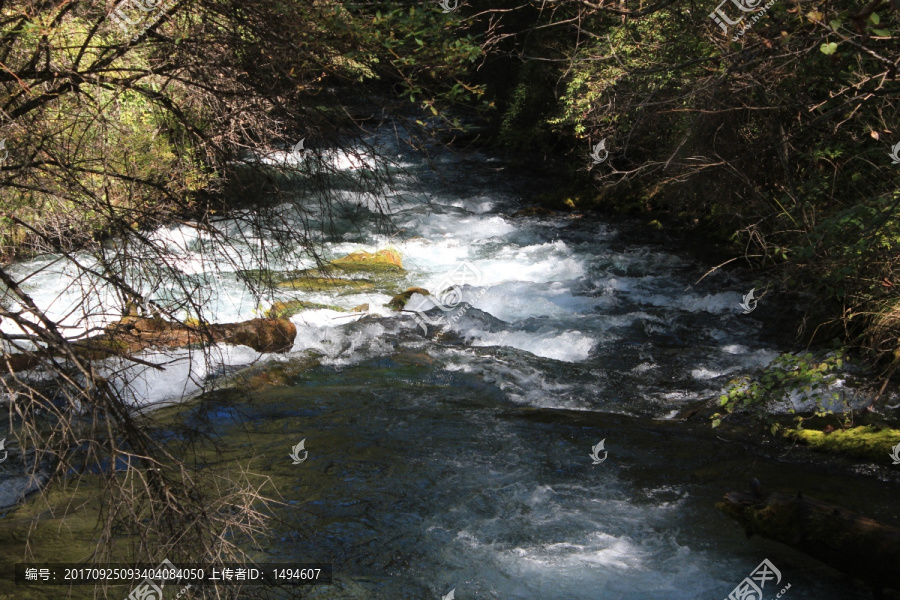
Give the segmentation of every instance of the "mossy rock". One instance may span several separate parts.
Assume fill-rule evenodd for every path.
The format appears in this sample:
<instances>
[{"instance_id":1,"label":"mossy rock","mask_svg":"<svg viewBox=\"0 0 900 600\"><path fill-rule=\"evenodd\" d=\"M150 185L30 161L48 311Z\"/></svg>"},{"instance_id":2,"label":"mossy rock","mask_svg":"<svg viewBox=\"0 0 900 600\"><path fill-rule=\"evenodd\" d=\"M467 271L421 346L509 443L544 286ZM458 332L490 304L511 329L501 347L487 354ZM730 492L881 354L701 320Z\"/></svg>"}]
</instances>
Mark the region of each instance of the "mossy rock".
<instances>
[{"instance_id":1,"label":"mossy rock","mask_svg":"<svg viewBox=\"0 0 900 600\"><path fill-rule=\"evenodd\" d=\"M417 294L425 296L431 295L428 291L423 288L415 287L411 287L401 293L395 295L387 305L387 307L393 310L398 311L402 310L409 301L412 295Z\"/></svg>"},{"instance_id":2,"label":"mossy rock","mask_svg":"<svg viewBox=\"0 0 900 600\"><path fill-rule=\"evenodd\" d=\"M399 252L392 249L387 249L372 253L364 251L355 252L334 260L320 268L288 271L254 270L243 270L241 274L260 286L275 285L276 287L310 292L324 291L333 292L337 291L351 293L355 291L374 289L377 280L379 289L395 287L397 279L405 273ZM364 275L376 276L371 279ZM342 274L354 274L346 277Z\"/></svg>"},{"instance_id":3,"label":"mossy rock","mask_svg":"<svg viewBox=\"0 0 900 600\"><path fill-rule=\"evenodd\" d=\"M893 447L900 442L900 429L882 428L871 426L861 426L843 430L836 430L830 433L812 429L787 429L782 433L786 438L802 442L810 446L823 451L842 453L859 458L864 458L877 463L882 463L888 459Z\"/></svg>"},{"instance_id":4,"label":"mossy rock","mask_svg":"<svg viewBox=\"0 0 900 600\"><path fill-rule=\"evenodd\" d=\"M361 251L352 253L344 257L331 261L330 265L338 269L349 271L384 272L402 272L404 271L400 254L396 250L390 249L385 249L372 253Z\"/></svg>"},{"instance_id":5,"label":"mossy rock","mask_svg":"<svg viewBox=\"0 0 900 600\"><path fill-rule=\"evenodd\" d=\"M365 279L350 279L333 277L313 276L302 276L298 278L277 283L277 287L310 292L311 291L360 290L372 289L374 285L372 281Z\"/></svg>"},{"instance_id":6,"label":"mossy rock","mask_svg":"<svg viewBox=\"0 0 900 600\"><path fill-rule=\"evenodd\" d=\"M284 302L275 302L271 308L266 311L267 318L289 318L294 315L305 310L326 309L345 312L343 308L337 306L321 304L302 300L292 300Z\"/></svg>"}]
</instances>

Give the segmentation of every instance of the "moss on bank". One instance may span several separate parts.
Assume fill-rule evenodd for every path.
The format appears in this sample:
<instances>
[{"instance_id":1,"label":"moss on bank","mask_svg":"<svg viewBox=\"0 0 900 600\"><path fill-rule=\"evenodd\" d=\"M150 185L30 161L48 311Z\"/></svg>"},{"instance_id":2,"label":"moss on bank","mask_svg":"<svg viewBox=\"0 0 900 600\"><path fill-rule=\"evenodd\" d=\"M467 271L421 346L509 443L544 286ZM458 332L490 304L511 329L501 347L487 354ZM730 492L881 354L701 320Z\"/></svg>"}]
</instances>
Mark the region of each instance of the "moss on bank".
<instances>
[{"instance_id":1,"label":"moss on bank","mask_svg":"<svg viewBox=\"0 0 900 600\"><path fill-rule=\"evenodd\" d=\"M785 429L782 435L786 438L800 442L822 451L840 453L859 458L863 458L878 463L883 463L889 459L892 448L900 442L900 430L896 429L867 425L842 430L838 429L831 432L812 429Z\"/></svg>"}]
</instances>

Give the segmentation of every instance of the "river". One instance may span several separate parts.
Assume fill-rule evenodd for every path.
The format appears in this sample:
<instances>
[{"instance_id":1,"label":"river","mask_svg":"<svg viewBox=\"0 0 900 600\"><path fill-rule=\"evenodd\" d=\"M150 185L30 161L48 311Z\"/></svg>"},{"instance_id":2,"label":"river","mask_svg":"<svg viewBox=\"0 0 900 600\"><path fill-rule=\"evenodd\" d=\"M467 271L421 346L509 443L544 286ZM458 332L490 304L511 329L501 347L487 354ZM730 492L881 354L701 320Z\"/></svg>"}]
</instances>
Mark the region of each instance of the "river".
<instances>
[{"instance_id":1,"label":"river","mask_svg":"<svg viewBox=\"0 0 900 600\"><path fill-rule=\"evenodd\" d=\"M788 600L871 598L860 584L787 547L757 538L746 539L740 527L713 508L727 490L745 490L754 476L768 489L818 496L877 517L890 517L890 491L876 476L851 479L820 462L756 453L753 445L720 437L705 423L673 419L689 403L719 394L731 377L766 364L789 347L764 328L773 311L762 300L754 313L744 314L739 303L752 284L724 268L695 283L715 264L650 232L644 223L577 215L512 216L539 182L483 154L437 151L431 163L381 135L402 167L384 198L392 198L394 230L385 233L370 220L347 220L324 245L329 259L358 251L397 250L406 272L392 284L395 293L416 285L435 292L456 285L439 308L415 295L406 308L431 309L424 316L387 310L388 289L287 292L275 299L301 299L346 309L368 304L368 311L307 310L291 317L299 329L291 355L263 356L247 348L221 348L223 368L177 355L165 372L133 372L136 404L178 401L217 374L255 363L244 385L214 391L178 409L184 421L222 441L232 460L250 460L256 472L273 477L286 504L278 510L272 536L262 542L269 561L333 562L336 583L304 590L308 598L440 598L455 589L455 598L635 600L723 599L766 558L780 571L780 582L767 582L763 597L770 600L789 583ZM213 283L205 308L214 322L250 319L260 307L231 272L206 272ZM157 231L182 255L185 273L205 273L201 236L188 227ZM68 288L50 269L29 281L30 292L47 306ZM287 454L303 439L308 459L295 466ZM348 171L365 167L334 154ZM353 198L365 213L374 199ZM601 439L605 443L596 462L590 454ZM41 260L19 265L24 272Z\"/></svg>"}]
</instances>

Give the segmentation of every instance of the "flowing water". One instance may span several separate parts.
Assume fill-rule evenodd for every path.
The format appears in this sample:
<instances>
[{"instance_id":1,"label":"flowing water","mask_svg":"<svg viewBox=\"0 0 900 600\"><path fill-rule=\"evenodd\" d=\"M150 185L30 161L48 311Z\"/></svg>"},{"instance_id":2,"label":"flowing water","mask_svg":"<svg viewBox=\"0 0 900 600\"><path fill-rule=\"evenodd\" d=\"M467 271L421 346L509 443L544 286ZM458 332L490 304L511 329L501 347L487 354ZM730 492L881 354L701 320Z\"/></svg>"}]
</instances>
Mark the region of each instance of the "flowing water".
<instances>
[{"instance_id":1,"label":"flowing water","mask_svg":"<svg viewBox=\"0 0 900 600\"><path fill-rule=\"evenodd\" d=\"M310 598L440 598L454 588L456 598L603 600L724 598L765 558L781 570L781 584L767 583L764 598L771 599L789 582L788 599L870 598L870 593L857 583L787 547L756 538L747 541L740 527L713 508L727 490L746 489L752 476L772 490L808 493L890 521L890 489L875 476L850 480L820 464L761 457L739 443L717 437L707 424L672 419L688 403L720 393L730 377L768 363L786 348L765 333L766 306L746 316L738 304L751 285L721 269L694 285L713 265L676 246L650 242L641 224L564 216L511 217L534 182L481 155L438 154L436 172L428 162L396 149L405 168L391 190L398 235L348 225L325 245L334 258L357 250L397 249L407 272L391 284L395 293L414 285L444 294L440 308L414 295L407 309L423 306L424 316L387 310L388 289L284 293L279 299L298 298L347 309L368 303L368 311L309 310L292 317L299 330L292 355L263 357L247 348L225 348L222 360L233 367L261 361L251 372L249 390L221 389L187 405L181 418L224 441L233 457L251 461L256 472L273 476L287 505L278 509L274 535L264 543L268 561L333 562L336 583L302 590ZM178 399L216 370L179 357L164 373L135 373L136 403ZM218 274L206 306L214 321L251 319L256 303L234 276ZM199 251L202 240L192 229L174 228L158 232L183 252L185 272L204 273ZM32 292L46 304L66 288L48 272L31 279ZM293 465L287 453L302 439L309 454L301 465ZM589 455L601 439L605 445L599 465Z\"/></svg>"}]
</instances>

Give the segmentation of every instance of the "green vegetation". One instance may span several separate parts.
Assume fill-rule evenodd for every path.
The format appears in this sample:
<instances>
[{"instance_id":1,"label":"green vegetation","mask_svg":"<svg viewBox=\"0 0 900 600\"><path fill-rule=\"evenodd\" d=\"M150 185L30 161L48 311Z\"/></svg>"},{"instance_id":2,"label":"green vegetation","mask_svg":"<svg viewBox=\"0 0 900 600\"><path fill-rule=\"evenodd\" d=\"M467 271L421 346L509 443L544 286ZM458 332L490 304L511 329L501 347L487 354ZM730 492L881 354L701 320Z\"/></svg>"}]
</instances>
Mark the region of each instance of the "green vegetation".
<instances>
[{"instance_id":1,"label":"green vegetation","mask_svg":"<svg viewBox=\"0 0 900 600\"><path fill-rule=\"evenodd\" d=\"M892 453L892 448L900 442L900 430L873 426L859 426L853 428L839 429L829 432L807 429L787 429L782 432L783 437L801 442L817 449L829 452L836 452L882 464Z\"/></svg>"},{"instance_id":2,"label":"green vegetation","mask_svg":"<svg viewBox=\"0 0 900 600\"><path fill-rule=\"evenodd\" d=\"M823 399L828 387L836 378L835 371L843 366L845 352L838 350L826 356L817 356L811 353L802 355L784 354L777 358L756 377L742 376L731 381L729 389L719 398L719 405L726 411L726 415L716 412L712 417L712 425L717 427L725 416L739 410L748 411L753 417L769 426L774 434L781 426L775 422L771 409L774 404L786 401L794 394L801 394L813 400L816 406L815 417L832 413L824 404ZM838 402L841 396L836 392L829 392L830 401ZM795 409L791 405L789 412L794 414Z\"/></svg>"},{"instance_id":3,"label":"green vegetation","mask_svg":"<svg viewBox=\"0 0 900 600\"><path fill-rule=\"evenodd\" d=\"M544 207L559 209L567 198L580 210L593 208L643 214L656 225L683 227L725 243L768 274L773 291L808 293L790 301L807 303L800 336L806 342L841 341L892 376L900 356L900 193L897 170L888 153L900 139L896 116L900 111L896 67L900 54L900 17L895 3L879 0L861 5L850 0L802 2L775 2L736 42L731 39L750 18L725 33L708 17L715 3L699 7L677 2L624 7L597 3L550 3L552 11L502 4L492 16L496 21L485 41L488 74L507 67L513 75L488 82L486 94L498 107L493 120L500 146L517 153L532 167L542 164L566 173L569 189L553 201L537 199ZM591 165L590 149L604 138L611 154L603 164Z\"/></svg>"}]
</instances>

